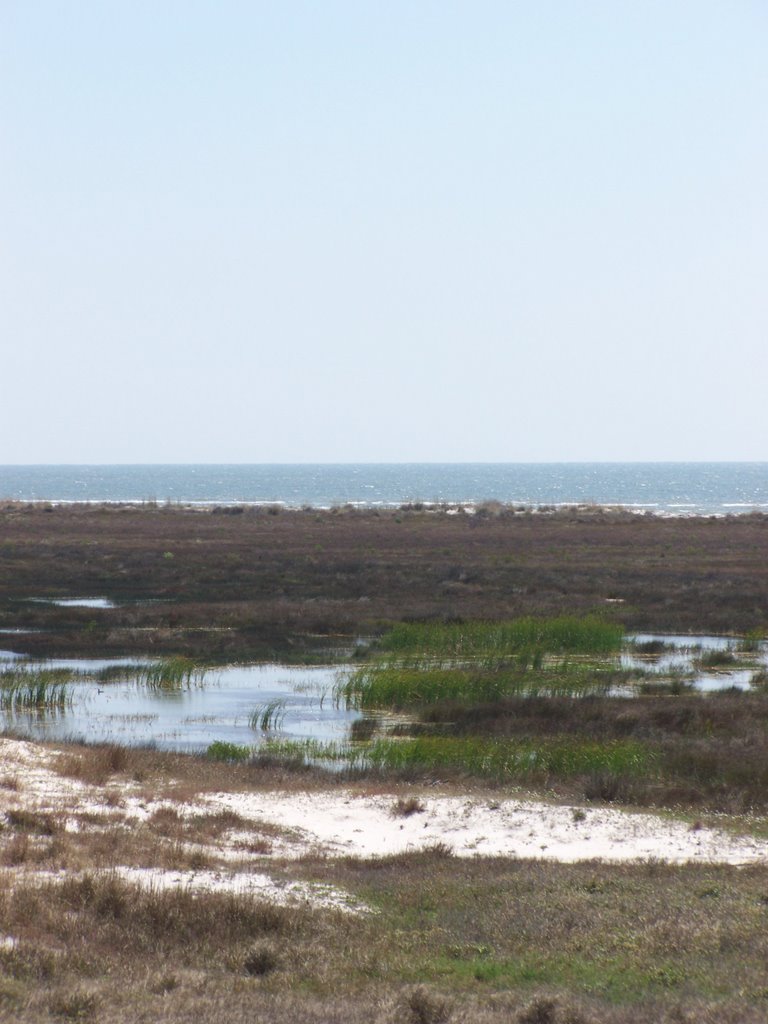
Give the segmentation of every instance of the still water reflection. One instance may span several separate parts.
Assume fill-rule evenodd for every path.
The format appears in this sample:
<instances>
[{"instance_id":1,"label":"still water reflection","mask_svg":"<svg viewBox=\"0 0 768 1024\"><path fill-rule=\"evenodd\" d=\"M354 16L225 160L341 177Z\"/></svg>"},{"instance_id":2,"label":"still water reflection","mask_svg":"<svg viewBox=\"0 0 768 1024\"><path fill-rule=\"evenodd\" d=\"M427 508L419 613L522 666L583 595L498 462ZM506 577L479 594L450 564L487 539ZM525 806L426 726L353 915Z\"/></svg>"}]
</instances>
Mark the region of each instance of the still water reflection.
<instances>
[{"instance_id":1,"label":"still water reflection","mask_svg":"<svg viewBox=\"0 0 768 1024\"><path fill-rule=\"evenodd\" d=\"M80 738L90 742L114 742L124 744L152 744L159 748L187 751L205 750L214 740L256 747L269 735L258 720L258 712L272 704L274 711L269 732L290 739L343 740L361 714L335 702L334 690L352 670L349 666L298 667L277 664L231 665L208 670L200 681L166 689L149 686L146 675L147 662L129 658L97 659L59 659L37 662L10 651L0 651L0 670L37 669L63 669L77 674L67 685L72 699L66 706L48 710L0 710L0 726L34 738L62 739ZM640 634L629 637L617 663L623 668L641 670L645 680L678 679L697 690L748 689L755 672L768 666L765 644L750 655L748 666L735 638L710 636ZM725 663L714 668L706 663L717 652L725 655ZM120 669L116 681L99 678L99 671Z\"/></svg>"},{"instance_id":2,"label":"still water reflection","mask_svg":"<svg viewBox=\"0 0 768 1024\"><path fill-rule=\"evenodd\" d=\"M79 737L89 742L114 742L124 744L152 744L159 748L186 751L201 751L217 740L250 746L260 744L266 733L251 724L253 714L268 703L279 701L279 733L286 738L341 739L359 714L334 705L333 689L342 670L338 667L298 667L268 664L228 666L207 671L201 684L167 690L149 688L128 672L124 681L104 682L94 678L75 679L69 686L72 704L60 710L1 711L0 724L34 738L62 739ZM132 659L88 660L61 659L36 664L40 666L93 673L108 667L137 665ZM10 652L0 652L0 666L19 668L25 662Z\"/></svg>"}]
</instances>

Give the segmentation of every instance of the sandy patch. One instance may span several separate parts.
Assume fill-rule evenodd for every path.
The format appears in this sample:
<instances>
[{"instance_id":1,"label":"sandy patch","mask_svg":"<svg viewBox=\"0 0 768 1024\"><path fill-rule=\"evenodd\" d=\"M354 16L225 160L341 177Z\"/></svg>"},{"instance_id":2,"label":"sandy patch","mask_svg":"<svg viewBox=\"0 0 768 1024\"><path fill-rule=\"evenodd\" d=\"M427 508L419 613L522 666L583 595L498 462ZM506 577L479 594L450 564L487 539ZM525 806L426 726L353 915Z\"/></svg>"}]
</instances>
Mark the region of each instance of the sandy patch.
<instances>
[{"instance_id":1,"label":"sandy patch","mask_svg":"<svg viewBox=\"0 0 768 1024\"><path fill-rule=\"evenodd\" d=\"M192 893L225 893L252 897L283 906L307 905L316 908L335 909L353 913L365 913L370 909L347 893L330 885L276 880L265 873L217 870L176 870L119 866L105 871L89 872L90 876L115 877L130 884L155 892L170 889L180 889ZM20 870L0 869L0 876L5 886L10 887L22 881L40 884L61 882L65 879L84 877L82 872L47 871L24 868ZM11 948L18 940L9 936L0 936L0 948Z\"/></svg>"},{"instance_id":2,"label":"sandy patch","mask_svg":"<svg viewBox=\"0 0 768 1024\"><path fill-rule=\"evenodd\" d=\"M569 862L598 858L618 862L653 858L673 863L695 861L740 864L768 861L768 842L750 837L735 837L719 830L702 828L693 831L689 825L655 815L602 808L581 808L521 800L492 801L439 796L422 799L423 812L401 817L393 815L395 796L362 796L349 793L215 794L205 800L213 808L226 807L244 817L272 821L301 833L294 847L295 855L314 849L330 855L379 856L420 850L438 843L448 846L456 856L501 856L541 858Z\"/></svg>"},{"instance_id":3,"label":"sandy patch","mask_svg":"<svg viewBox=\"0 0 768 1024\"><path fill-rule=\"evenodd\" d=\"M362 795L353 791L221 793L207 794L187 803L143 799L134 783L97 787L60 776L50 767L57 755L31 743L0 739L0 815L16 807L55 815L66 831L147 822L160 808L173 807L182 817L231 810L245 821L201 849L223 864L232 885L260 886L253 874L243 875L251 881L234 880L238 867L255 860L262 866L271 858L296 858L315 851L327 856L370 857L397 854L443 844L458 856L490 856L531 857L569 862L593 859L621 862L654 858L672 863L699 862L738 864L768 862L768 841L709 828L692 829L690 825L653 814L625 812L608 808L562 806L535 801L483 799L431 794L420 799L423 810L405 817L392 814L397 795ZM263 835L265 826L274 830L268 841L249 849L249 842ZM206 873L197 871L195 884L203 884ZM191 873L185 874L178 884L191 884ZM112 806L117 792L120 807Z\"/></svg>"},{"instance_id":4,"label":"sandy patch","mask_svg":"<svg viewBox=\"0 0 768 1024\"><path fill-rule=\"evenodd\" d=\"M367 908L349 895L334 887L317 884L277 881L265 873L210 871L172 871L155 869L117 868L116 873L125 881L155 890L180 887L192 892L224 892L252 896L282 905L308 904L314 907L331 908L352 912L364 912Z\"/></svg>"}]
</instances>

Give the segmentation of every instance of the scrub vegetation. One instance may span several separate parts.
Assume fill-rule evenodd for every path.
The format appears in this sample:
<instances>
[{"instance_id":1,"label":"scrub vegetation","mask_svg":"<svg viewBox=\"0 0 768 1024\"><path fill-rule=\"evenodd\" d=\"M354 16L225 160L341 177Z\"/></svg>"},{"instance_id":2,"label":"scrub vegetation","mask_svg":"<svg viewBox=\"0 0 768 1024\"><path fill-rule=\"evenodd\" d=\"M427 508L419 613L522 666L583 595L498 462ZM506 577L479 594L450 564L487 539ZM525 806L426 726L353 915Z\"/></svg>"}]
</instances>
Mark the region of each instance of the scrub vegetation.
<instances>
[{"instance_id":1,"label":"scrub vegetation","mask_svg":"<svg viewBox=\"0 0 768 1024\"><path fill-rule=\"evenodd\" d=\"M489 802L519 793L575 802L574 827L587 828L593 805L663 808L698 828L703 820L760 834L768 814L768 698L764 650L768 613L768 516L667 520L589 508L534 512L493 505L470 514L418 505L395 510L196 509L171 507L5 505L0 508L0 629L14 629L13 650L36 655L131 655L137 663L105 670L97 684L133 679L161 693L205 684L208 666L275 655L295 661L346 656L353 666L334 698L362 713L345 744L294 743L254 736L254 747L217 741L201 756L71 744L51 754L61 775L98 788L110 821L84 814L73 829L62 811L9 810L0 823L0 1021L164 1021L374 1024L738 1024L766 1019L767 867L588 862L574 865L498 857L458 859L444 845L392 857L330 859L322 851L283 861L278 833L228 813L204 814L187 806L199 794L352 786L387 797L396 828L413 826L438 787ZM140 887L118 874L118 867L200 872L230 870L234 862L211 846L223 835L239 836L248 873L263 855L276 880L338 886L367 908L363 913L271 902L251 895ZM689 672L653 674L654 661L670 652L663 640L638 641L630 661L620 656L625 631L729 633L729 650L700 653L698 666L711 671L749 670L753 684L744 690L696 692ZM45 715L65 706L79 675L10 665L0 678L0 700L7 711ZM268 736L280 725L284 707L274 702L254 708L249 725ZM98 609L31 602L41 594L64 598L103 595L116 605ZM128 819L123 788L136 787L145 817ZM0 782L10 796L23 784L6 772Z\"/></svg>"},{"instance_id":2,"label":"scrub vegetation","mask_svg":"<svg viewBox=\"0 0 768 1024\"><path fill-rule=\"evenodd\" d=\"M764 1019L768 905L765 866L739 868L705 865L559 863L498 857L456 858L443 846L383 858L306 856L297 861L270 857L269 874L287 882L321 883L351 894L365 910L354 914L302 904L284 906L252 896L135 885L109 867L124 864L183 871L221 868L196 845L248 829L250 848L268 851L276 829L259 830L233 812L191 813L186 806L198 793L291 785L280 769L139 750L75 747L60 754L60 771L100 786L115 823L105 828L85 816L77 829L65 828L66 807L58 814L14 811L6 814L0 834L2 870L41 869L46 876L8 875L0 896L0 1020L25 1024L62 1020L218 1022L225 1004L227 1020L286 1024L290 1021L395 1024L425 1020L487 1024L523 1024L542 1020L562 1024L641 1024L647 1021L757 1024ZM122 780L137 780L160 805L142 821L126 829L116 797ZM407 786L396 787L390 813L395 819L422 815L425 806ZM312 773L292 783L310 790L330 784Z\"/></svg>"},{"instance_id":3,"label":"scrub vegetation","mask_svg":"<svg viewBox=\"0 0 768 1024\"><path fill-rule=\"evenodd\" d=\"M43 631L14 637L14 648L36 654L184 654L206 662L279 656L296 660L317 658L319 648L349 647L356 636L377 634L393 623L447 623L599 615L637 631L745 633L766 630L768 579L768 516L757 514L721 518L664 519L590 507L533 512L506 506L480 507L473 515L415 505L400 509L209 509L174 506L50 506L8 502L0 506L0 628L35 628ZM63 598L100 595L116 602L113 608L65 607L29 601L39 595Z\"/></svg>"}]
</instances>

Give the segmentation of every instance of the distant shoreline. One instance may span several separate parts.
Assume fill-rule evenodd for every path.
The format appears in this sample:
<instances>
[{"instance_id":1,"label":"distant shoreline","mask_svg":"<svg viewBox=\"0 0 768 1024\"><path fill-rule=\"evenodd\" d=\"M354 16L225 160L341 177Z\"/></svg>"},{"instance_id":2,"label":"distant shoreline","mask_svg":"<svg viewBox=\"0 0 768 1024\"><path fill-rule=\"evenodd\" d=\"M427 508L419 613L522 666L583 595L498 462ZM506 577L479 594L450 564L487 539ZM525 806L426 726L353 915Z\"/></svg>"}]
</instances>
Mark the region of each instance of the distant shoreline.
<instances>
[{"instance_id":1,"label":"distant shoreline","mask_svg":"<svg viewBox=\"0 0 768 1024\"><path fill-rule=\"evenodd\" d=\"M493 501L522 510L595 506L668 516L729 515L768 510L768 463L510 463L402 464L47 466L0 466L0 500L63 503L172 504L204 507L237 505L327 509L342 506L389 509L412 505L476 508Z\"/></svg>"},{"instance_id":2,"label":"distant shoreline","mask_svg":"<svg viewBox=\"0 0 768 1024\"><path fill-rule=\"evenodd\" d=\"M611 514L680 519L721 519L736 516L768 516L768 503L753 504L739 503L724 505L722 511L703 512L692 505L679 505L677 509L661 507L658 503L628 503L564 501L533 504L485 499L434 502L428 501L349 501L323 504L293 503L280 499L271 500L209 499L192 500L182 499L124 498L118 499L16 498L0 498L0 507L25 506L67 508L106 508L199 510L203 511L263 509L278 508L287 512L315 511L328 512L347 510L360 511L420 511L455 515L459 514L472 515L485 508L508 515L555 515L567 513L588 515Z\"/></svg>"}]
</instances>

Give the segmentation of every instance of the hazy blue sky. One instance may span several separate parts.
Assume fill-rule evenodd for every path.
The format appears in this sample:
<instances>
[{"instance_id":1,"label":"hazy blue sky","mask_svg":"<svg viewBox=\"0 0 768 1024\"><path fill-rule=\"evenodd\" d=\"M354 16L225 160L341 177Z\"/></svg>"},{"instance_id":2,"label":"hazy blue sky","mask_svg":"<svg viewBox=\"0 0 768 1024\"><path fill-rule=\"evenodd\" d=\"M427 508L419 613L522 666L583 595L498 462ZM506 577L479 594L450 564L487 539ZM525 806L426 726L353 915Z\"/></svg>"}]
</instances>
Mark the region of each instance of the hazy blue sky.
<instances>
[{"instance_id":1,"label":"hazy blue sky","mask_svg":"<svg viewBox=\"0 0 768 1024\"><path fill-rule=\"evenodd\" d=\"M768 459L768 4L763 0L503 0L354 0L207 0L0 0L0 335L1 339L0 462L183 462Z\"/></svg>"}]
</instances>

